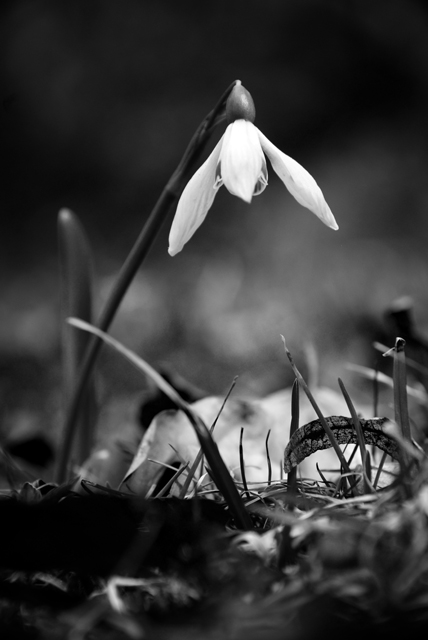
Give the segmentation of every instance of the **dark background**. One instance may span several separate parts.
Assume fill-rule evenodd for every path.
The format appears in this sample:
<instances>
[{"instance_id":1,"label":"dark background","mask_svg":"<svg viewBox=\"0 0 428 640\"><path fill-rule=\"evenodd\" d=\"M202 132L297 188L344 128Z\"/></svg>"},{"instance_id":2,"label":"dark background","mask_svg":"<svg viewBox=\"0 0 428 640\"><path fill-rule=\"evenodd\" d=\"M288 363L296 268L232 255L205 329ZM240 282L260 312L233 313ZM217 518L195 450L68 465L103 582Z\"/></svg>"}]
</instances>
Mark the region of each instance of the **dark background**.
<instances>
[{"instance_id":1,"label":"dark background","mask_svg":"<svg viewBox=\"0 0 428 640\"><path fill-rule=\"evenodd\" d=\"M1 177L0 200L0 387L4 430L16 424L57 423L60 410L60 344L56 219L60 207L70 207L83 222L94 250L96 275L94 308L98 310L117 272L197 125L232 81L238 77L252 94L257 107L257 125L281 149L304 165L320 184L341 229L333 233L294 201L271 169L269 188L249 206L221 190L206 221L182 253L172 259L167 253L168 221L122 306L112 333L155 365L167 363L186 378L211 393L223 393L237 373L239 393L264 394L289 384L292 379L279 336L284 334L303 371L306 352L313 347L319 358L321 382L334 386L347 361L373 365L372 335L386 308L397 296L412 295L418 327L428 329L428 151L428 14L425 2L412 0L287 0L202 2L194 0L20 0L2 3L0 29L0 139ZM101 361L102 381L99 398L120 397L142 390L146 383L116 356L105 352Z\"/></svg>"}]
</instances>

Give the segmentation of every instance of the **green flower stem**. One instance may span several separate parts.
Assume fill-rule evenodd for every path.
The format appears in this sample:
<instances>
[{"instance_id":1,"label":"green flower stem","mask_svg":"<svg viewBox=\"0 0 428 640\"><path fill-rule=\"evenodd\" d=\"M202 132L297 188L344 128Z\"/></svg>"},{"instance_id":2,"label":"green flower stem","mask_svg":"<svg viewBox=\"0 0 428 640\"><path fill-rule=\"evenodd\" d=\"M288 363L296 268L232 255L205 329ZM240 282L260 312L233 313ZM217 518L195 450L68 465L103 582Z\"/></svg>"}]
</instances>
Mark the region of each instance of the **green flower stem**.
<instances>
[{"instance_id":1,"label":"green flower stem","mask_svg":"<svg viewBox=\"0 0 428 640\"><path fill-rule=\"evenodd\" d=\"M162 225L171 209L178 199L187 181L194 164L200 157L214 129L225 117L224 113L226 100L236 83L236 81L229 86L213 109L204 119L193 136L179 164L164 189L121 269L96 326L103 331L107 331L126 292L135 275L148 253ZM77 384L69 404L64 427L64 434L59 452L55 479L59 484L67 479L69 454L73 443L75 428L86 386L89 380L98 354L103 341L94 335L87 349L81 365Z\"/></svg>"}]
</instances>

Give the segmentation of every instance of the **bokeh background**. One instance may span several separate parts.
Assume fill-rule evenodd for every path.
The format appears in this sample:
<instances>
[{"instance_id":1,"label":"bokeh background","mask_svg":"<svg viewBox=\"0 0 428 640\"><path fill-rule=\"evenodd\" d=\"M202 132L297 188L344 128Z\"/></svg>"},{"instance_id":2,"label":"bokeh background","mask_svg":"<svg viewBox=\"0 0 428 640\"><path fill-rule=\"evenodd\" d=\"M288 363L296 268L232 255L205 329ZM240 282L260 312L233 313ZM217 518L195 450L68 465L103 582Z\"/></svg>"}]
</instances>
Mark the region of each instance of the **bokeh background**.
<instances>
[{"instance_id":1,"label":"bokeh background","mask_svg":"<svg viewBox=\"0 0 428 640\"><path fill-rule=\"evenodd\" d=\"M4 430L23 425L57 425L60 413L60 338L57 245L57 217L60 207L70 207L84 224L94 252L96 273L94 311L99 309L115 276L197 125L232 81L238 77L256 100L257 124L275 144L306 167L321 186L341 229L335 233L295 202L271 170L269 188L249 206L221 190L206 221L182 253L171 259L167 253L168 220L123 304L111 332L156 366L165 364L208 393L223 393L238 374L238 393L262 395L290 384L292 378L279 336L283 333L302 371L307 371L308 354L317 353L321 383L334 387L338 374L357 390L361 384L345 369L348 361L371 366L376 358L370 342L382 326L384 310L399 296L412 296L419 331L428 331L428 9L422 0L223 0L212 2L185 0L4 0L0 8L1 175L0 202L0 389ZM105 350L100 362L99 401L144 391L145 383L120 357Z\"/></svg>"}]
</instances>

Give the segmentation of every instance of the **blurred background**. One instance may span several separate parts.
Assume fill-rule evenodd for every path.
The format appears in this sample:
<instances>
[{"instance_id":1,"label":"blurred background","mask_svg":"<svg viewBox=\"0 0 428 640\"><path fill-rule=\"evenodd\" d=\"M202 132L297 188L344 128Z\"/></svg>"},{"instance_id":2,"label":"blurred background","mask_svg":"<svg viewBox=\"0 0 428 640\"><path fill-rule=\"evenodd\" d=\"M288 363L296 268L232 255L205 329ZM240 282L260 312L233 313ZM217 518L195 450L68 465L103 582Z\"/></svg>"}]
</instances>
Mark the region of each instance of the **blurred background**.
<instances>
[{"instance_id":1,"label":"blurred background","mask_svg":"<svg viewBox=\"0 0 428 640\"><path fill-rule=\"evenodd\" d=\"M239 78L255 99L258 127L283 151L300 162L318 181L341 229L335 233L295 202L271 169L268 189L249 206L221 190L206 221L183 251L173 259L166 253L170 216L122 306L111 332L157 367L164 364L208 393L224 393L235 375L239 375L237 394L262 395L291 384L292 378L279 335L283 334L302 372L307 372L308 353L318 357L321 383L335 387L338 374L358 390L362 383L346 370L347 361L373 366L377 357L370 343L383 333L385 309L399 296L412 296L418 329L428 335L428 44L428 8L419 0L219 0L209 3L187 0L3 0L0 11L0 156L2 165L0 196L0 391L4 429L57 425L60 413L60 343L57 217L60 207L73 209L84 225L95 254L95 313L100 309L115 276L198 124L233 80ZM145 381L117 356L104 349L100 364L99 401L137 394L145 390Z\"/></svg>"}]
</instances>

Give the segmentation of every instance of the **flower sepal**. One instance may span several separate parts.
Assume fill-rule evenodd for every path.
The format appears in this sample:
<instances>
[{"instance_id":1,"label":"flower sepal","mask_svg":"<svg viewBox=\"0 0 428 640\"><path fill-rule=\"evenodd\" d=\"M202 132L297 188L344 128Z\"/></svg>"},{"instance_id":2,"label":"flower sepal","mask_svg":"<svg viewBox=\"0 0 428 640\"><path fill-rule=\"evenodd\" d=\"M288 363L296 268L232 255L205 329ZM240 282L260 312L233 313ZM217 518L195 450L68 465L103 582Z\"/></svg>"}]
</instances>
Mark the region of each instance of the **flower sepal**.
<instances>
[{"instance_id":1,"label":"flower sepal","mask_svg":"<svg viewBox=\"0 0 428 640\"><path fill-rule=\"evenodd\" d=\"M226 119L229 125L236 120L245 120L253 123L256 115L255 105L251 95L242 85L240 81L237 81L226 102Z\"/></svg>"}]
</instances>

